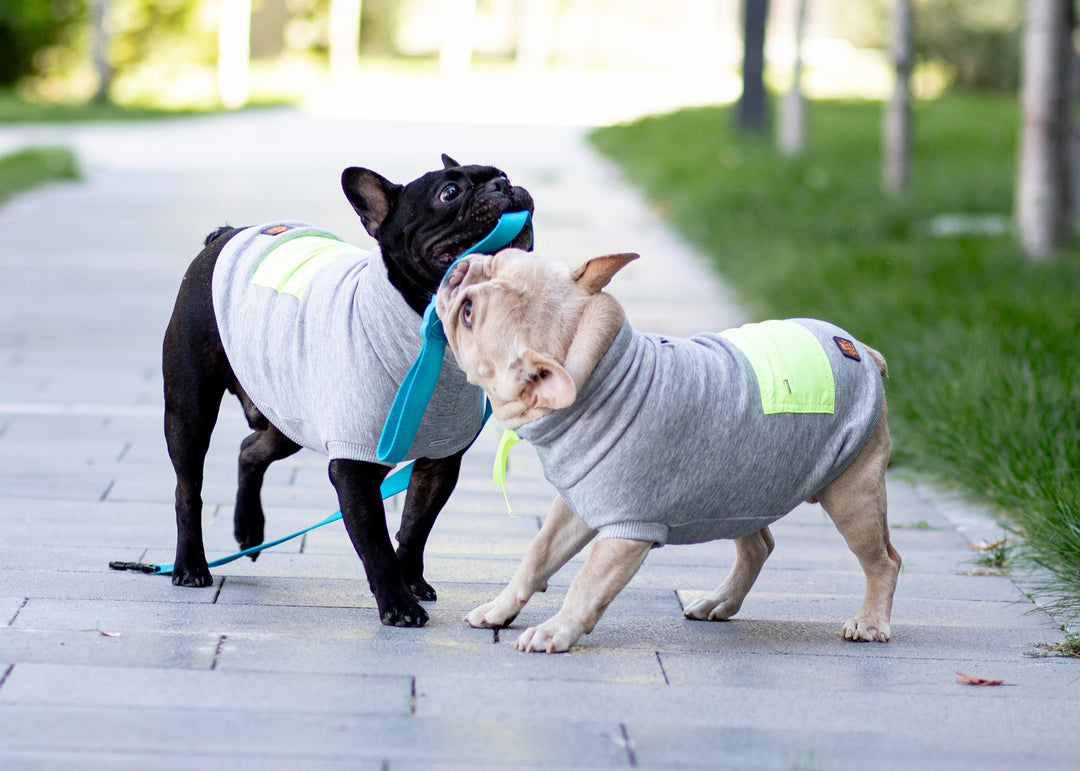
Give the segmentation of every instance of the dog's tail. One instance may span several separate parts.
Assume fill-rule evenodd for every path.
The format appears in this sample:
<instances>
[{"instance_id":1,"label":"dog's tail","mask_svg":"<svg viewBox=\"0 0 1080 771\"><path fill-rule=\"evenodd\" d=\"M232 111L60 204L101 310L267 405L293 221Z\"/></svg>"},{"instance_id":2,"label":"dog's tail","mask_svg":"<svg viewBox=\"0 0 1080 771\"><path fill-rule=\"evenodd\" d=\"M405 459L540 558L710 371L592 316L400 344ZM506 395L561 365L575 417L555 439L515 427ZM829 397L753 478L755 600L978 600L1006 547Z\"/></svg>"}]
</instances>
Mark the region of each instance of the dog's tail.
<instances>
[{"instance_id":1,"label":"dog's tail","mask_svg":"<svg viewBox=\"0 0 1080 771\"><path fill-rule=\"evenodd\" d=\"M878 367L882 377L884 378L888 378L888 370L887 363L883 355L876 350L866 345L866 349L868 353Z\"/></svg>"},{"instance_id":2,"label":"dog's tail","mask_svg":"<svg viewBox=\"0 0 1080 771\"><path fill-rule=\"evenodd\" d=\"M207 236L204 241L204 246L208 246L217 239L227 234L231 235L236 229L226 224L217 228L208 235Z\"/></svg>"}]
</instances>

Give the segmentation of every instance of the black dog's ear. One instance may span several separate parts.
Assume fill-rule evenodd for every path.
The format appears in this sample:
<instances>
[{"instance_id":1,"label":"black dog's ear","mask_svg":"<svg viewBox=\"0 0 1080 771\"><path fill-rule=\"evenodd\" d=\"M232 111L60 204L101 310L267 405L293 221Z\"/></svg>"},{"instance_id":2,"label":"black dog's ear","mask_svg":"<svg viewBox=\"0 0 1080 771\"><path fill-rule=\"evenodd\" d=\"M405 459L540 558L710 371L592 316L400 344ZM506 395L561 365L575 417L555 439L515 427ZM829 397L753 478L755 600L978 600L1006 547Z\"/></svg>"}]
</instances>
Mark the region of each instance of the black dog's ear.
<instances>
[{"instance_id":1,"label":"black dog's ear","mask_svg":"<svg viewBox=\"0 0 1080 771\"><path fill-rule=\"evenodd\" d=\"M444 169L447 169L460 166L460 164L449 156L444 153L441 156L444 165Z\"/></svg>"},{"instance_id":2,"label":"black dog's ear","mask_svg":"<svg viewBox=\"0 0 1080 771\"><path fill-rule=\"evenodd\" d=\"M342 188L347 198L361 219L365 228L370 235L377 238L379 229L395 205L399 193L403 186L391 182L375 172L364 168L351 167L344 170L342 177Z\"/></svg>"}]
</instances>

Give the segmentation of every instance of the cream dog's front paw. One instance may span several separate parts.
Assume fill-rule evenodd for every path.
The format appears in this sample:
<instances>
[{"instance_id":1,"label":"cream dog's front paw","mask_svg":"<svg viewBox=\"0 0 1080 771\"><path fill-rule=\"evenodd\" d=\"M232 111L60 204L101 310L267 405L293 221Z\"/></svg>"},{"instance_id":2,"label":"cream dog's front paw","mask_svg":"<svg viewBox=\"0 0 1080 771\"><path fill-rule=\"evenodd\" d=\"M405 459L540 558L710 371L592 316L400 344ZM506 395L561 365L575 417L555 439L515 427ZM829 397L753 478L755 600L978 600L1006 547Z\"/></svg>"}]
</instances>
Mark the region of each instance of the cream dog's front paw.
<instances>
[{"instance_id":1,"label":"cream dog's front paw","mask_svg":"<svg viewBox=\"0 0 1080 771\"><path fill-rule=\"evenodd\" d=\"M537 652L554 653L567 652L583 633L583 629L579 625L560 618L559 613L539 626L526 629L519 637L516 644L517 649L526 652Z\"/></svg>"},{"instance_id":2,"label":"cream dog's front paw","mask_svg":"<svg viewBox=\"0 0 1080 771\"><path fill-rule=\"evenodd\" d=\"M516 593L507 589L494 599L474 609L465 617L465 621L474 628L502 628L510 624L518 615L525 602L517 597Z\"/></svg>"},{"instance_id":3,"label":"cream dog's front paw","mask_svg":"<svg viewBox=\"0 0 1080 771\"><path fill-rule=\"evenodd\" d=\"M857 642L888 642L891 634L891 628L888 621L883 621L856 617L845 622L841 634L842 638Z\"/></svg>"},{"instance_id":4,"label":"cream dog's front paw","mask_svg":"<svg viewBox=\"0 0 1080 771\"><path fill-rule=\"evenodd\" d=\"M684 617L691 619L717 621L728 620L738 612L742 603L742 598L734 598L714 593L687 605L683 612Z\"/></svg>"}]
</instances>

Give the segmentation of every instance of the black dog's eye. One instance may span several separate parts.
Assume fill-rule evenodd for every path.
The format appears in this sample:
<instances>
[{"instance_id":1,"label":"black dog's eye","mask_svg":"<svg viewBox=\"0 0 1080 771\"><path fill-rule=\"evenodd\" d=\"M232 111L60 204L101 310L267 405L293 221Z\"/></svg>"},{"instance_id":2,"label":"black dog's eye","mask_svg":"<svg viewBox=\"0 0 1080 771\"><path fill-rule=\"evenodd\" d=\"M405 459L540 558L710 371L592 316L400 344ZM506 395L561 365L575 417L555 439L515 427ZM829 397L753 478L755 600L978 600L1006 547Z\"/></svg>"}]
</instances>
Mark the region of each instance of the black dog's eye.
<instances>
[{"instance_id":1,"label":"black dog's eye","mask_svg":"<svg viewBox=\"0 0 1080 771\"><path fill-rule=\"evenodd\" d=\"M471 328L472 322L472 300L465 300L460 311L460 316L462 325L467 328Z\"/></svg>"},{"instance_id":2,"label":"black dog's eye","mask_svg":"<svg viewBox=\"0 0 1080 771\"><path fill-rule=\"evenodd\" d=\"M460 194L459 188L454 184L448 184L442 188L439 193L439 200L443 202L450 202Z\"/></svg>"}]
</instances>

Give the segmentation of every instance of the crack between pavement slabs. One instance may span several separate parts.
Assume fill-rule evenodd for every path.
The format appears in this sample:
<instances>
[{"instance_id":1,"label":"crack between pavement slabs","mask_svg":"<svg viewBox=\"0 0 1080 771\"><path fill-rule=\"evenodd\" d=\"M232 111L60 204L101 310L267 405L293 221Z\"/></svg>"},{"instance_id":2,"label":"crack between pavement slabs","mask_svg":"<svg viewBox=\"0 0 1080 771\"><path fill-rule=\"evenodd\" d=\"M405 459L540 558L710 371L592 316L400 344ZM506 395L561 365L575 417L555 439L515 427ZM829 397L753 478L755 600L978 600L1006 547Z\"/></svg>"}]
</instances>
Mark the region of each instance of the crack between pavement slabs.
<instances>
[{"instance_id":1,"label":"crack between pavement slabs","mask_svg":"<svg viewBox=\"0 0 1080 771\"><path fill-rule=\"evenodd\" d=\"M8 620L7 626L13 626L16 620L19 616L21 612L26 606L28 604L29 598L24 598L21 604L9 621Z\"/></svg>"},{"instance_id":2,"label":"crack between pavement slabs","mask_svg":"<svg viewBox=\"0 0 1080 771\"><path fill-rule=\"evenodd\" d=\"M623 741L627 754L630 766L630 767L635 768L637 767L637 762L636 753L634 749L632 741L625 723L620 723L620 728Z\"/></svg>"},{"instance_id":3,"label":"crack between pavement slabs","mask_svg":"<svg viewBox=\"0 0 1080 771\"><path fill-rule=\"evenodd\" d=\"M216 669L217 665L225 643L227 639L227 635L220 635L213 657L210 669L212 671Z\"/></svg>"},{"instance_id":4,"label":"crack between pavement slabs","mask_svg":"<svg viewBox=\"0 0 1080 771\"><path fill-rule=\"evenodd\" d=\"M664 680L665 685L671 685L665 668L661 657L660 650L655 652L657 662Z\"/></svg>"}]
</instances>

